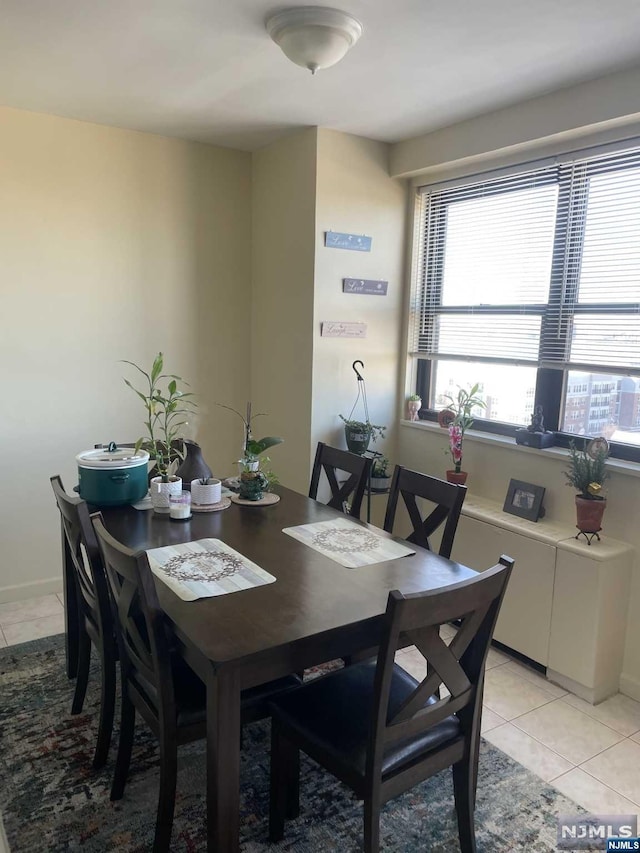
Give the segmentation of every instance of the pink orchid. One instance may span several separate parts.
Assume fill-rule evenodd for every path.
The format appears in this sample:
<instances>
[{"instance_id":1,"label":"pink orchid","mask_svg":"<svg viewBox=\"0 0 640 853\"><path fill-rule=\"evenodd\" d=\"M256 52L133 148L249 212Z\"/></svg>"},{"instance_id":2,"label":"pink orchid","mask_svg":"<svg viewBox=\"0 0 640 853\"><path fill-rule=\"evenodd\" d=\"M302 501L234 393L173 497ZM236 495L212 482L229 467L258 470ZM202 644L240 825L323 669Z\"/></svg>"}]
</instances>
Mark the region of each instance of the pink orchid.
<instances>
[{"instance_id":1,"label":"pink orchid","mask_svg":"<svg viewBox=\"0 0 640 853\"><path fill-rule=\"evenodd\" d=\"M463 430L460 425L451 423L448 428L449 434L449 440L451 456L454 463L456 473L461 471Z\"/></svg>"}]
</instances>

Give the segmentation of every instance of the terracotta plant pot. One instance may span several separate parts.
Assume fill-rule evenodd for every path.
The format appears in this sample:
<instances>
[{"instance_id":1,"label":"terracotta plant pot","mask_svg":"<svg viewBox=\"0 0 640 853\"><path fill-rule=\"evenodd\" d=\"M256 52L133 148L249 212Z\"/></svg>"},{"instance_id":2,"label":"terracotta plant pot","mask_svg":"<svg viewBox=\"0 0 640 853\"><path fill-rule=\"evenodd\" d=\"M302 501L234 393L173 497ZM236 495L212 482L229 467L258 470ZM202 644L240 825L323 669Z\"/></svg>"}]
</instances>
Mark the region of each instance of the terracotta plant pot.
<instances>
[{"instance_id":1,"label":"terracotta plant pot","mask_svg":"<svg viewBox=\"0 0 640 853\"><path fill-rule=\"evenodd\" d=\"M463 471L457 472L454 470L446 470L446 478L447 482L454 483L458 485L463 485L466 483L468 472Z\"/></svg>"},{"instance_id":2,"label":"terracotta plant pot","mask_svg":"<svg viewBox=\"0 0 640 853\"><path fill-rule=\"evenodd\" d=\"M606 506L606 499L586 499L577 494L575 498L577 517L577 522L576 526L581 532L588 533L595 533L601 530L603 516Z\"/></svg>"}]
</instances>

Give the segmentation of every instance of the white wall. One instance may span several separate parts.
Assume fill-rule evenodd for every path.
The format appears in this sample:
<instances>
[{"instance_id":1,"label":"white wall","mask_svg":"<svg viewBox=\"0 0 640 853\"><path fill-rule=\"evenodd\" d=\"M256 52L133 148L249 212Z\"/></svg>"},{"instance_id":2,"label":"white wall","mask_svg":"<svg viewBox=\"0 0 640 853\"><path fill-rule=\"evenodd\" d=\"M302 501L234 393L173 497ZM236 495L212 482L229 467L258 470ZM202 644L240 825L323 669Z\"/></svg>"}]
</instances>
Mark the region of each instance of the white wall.
<instances>
[{"instance_id":1,"label":"white wall","mask_svg":"<svg viewBox=\"0 0 640 853\"><path fill-rule=\"evenodd\" d=\"M101 441L135 439L142 433L142 405L121 381L128 369L118 361L125 358L147 365L160 349L165 352L167 369L186 378L200 397L200 436L209 465L226 476L236 449L237 430L213 406L214 399L239 403L249 390L249 355L237 331L250 310L250 154L10 109L0 109L0 238L2 313L0 356L3 367L0 433L5 481L9 486L0 492L0 601L60 588L59 520L48 478L59 472L68 490L77 482L75 455Z\"/></svg>"}]
</instances>

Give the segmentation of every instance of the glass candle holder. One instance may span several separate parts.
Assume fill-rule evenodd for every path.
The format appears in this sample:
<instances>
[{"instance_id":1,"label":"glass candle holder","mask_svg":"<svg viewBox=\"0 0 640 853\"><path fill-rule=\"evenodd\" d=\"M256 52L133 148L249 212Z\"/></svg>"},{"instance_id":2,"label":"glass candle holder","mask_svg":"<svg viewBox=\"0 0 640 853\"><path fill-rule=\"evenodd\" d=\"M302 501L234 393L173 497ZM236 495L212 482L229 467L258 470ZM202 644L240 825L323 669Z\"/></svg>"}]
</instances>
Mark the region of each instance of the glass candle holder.
<instances>
[{"instance_id":1,"label":"glass candle holder","mask_svg":"<svg viewBox=\"0 0 640 853\"><path fill-rule=\"evenodd\" d=\"M169 504L169 512L171 520L180 521L185 521L191 518L191 495L189 491L184 490L179 493L174 495L170 495Z\"/></svg>"}]
</instances>

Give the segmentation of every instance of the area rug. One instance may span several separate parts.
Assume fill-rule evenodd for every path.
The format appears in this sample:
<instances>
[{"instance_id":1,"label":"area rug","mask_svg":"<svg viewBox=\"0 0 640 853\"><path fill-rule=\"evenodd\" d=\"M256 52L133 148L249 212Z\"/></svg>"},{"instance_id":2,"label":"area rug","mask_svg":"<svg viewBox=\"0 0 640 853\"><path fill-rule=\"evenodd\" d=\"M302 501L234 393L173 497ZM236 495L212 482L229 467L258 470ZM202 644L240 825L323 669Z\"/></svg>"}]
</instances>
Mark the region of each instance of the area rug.
<instances>
[{"instance_id":1,"label":"area rug","mask_svg":"<svg viewBox=\"0 0 640 853\"><path fill-rule=\"evenodd\" d=\"M0 650L0 807L12 853L73 851L135 853L151 850L158 790L157 743L142 721L138 721L130 775L123 800L113 804L108 799L117 741L116 730L108 764L101 772L91 771L98 705L98 673L93 670L83 714L69 715L73 687L64 674L64 637L57 636ZM301 783L301 817L286 824L285 839L278 845L267 844L268 817L269 723L263 722L245 727L241 767L241 846L243 853L313 853L361 851L362 807L344 787L311 761L303 759ZM556 851L556 815L582 811L573 803L491 745L482 743L476 816L478 853ZM459 850L454 811L450 770L444 772L384 806L381 822L382 850L388 853L454 853ZM181 747L172 851L193 853L206 850L205 809L205 744L201 742Z\"/></svg>"}]
</instances>

